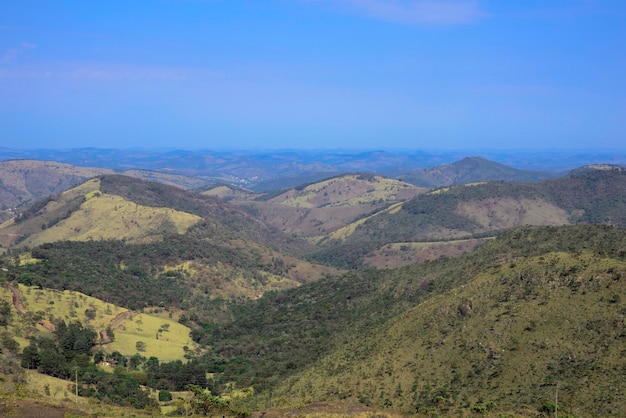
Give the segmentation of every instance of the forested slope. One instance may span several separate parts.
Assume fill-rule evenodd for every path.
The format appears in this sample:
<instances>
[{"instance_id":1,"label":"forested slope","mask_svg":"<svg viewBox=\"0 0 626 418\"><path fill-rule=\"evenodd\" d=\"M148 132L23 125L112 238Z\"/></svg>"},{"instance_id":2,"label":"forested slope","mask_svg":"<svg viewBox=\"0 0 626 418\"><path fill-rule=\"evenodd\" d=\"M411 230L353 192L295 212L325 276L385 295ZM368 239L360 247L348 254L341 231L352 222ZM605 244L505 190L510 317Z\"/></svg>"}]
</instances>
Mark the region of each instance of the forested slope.
<instances>
[{"instance_id":1,"label":"forested slope","mask_svg":"<svg viewBox=\"0 0 626 418\"><path fill-rule=\"evenodd\" d=\"M528 356L540 356L537 362L547 365L560 353L559 340L571 348L572 340L591 348L600 341L593 332L567 333L576 328L561 330L554 324L566 317L578 318L576 312L588 312L585 323L599 322L612 341L610 351L597 353L597 360L613 366L618 359L614 354L624 349L620 322L613 321L623 317L623 303L613 296L623 293L626 255L626 230L603 226L568 226L564 227L527 227L506 233L466 256L387 271L357 271L277 294L270 294L236 308L233 321L226 324L206 324L203 331L194 333L196 340L213 345L212 359L220 358L225 365L223 375L215 375L218 382L236 381L262 390L273 387L289 376L294 378L273 395L305 401L350 397L378 406L394 406L415 412L419 407L434 408L438 389L449 384L456 371L461 372L467 403L462 402L461 390L445 394L445 411L491 400L511 408L528 400L514 391L528 392L530 386L542 383L547 373L544 369L525 388L515 387L511 393L490 392L486 382L471 391L472 381L466 379L468 363L460 363L464 356L471 362L474 348L464 354L460 341L451 345L458 351L441 352L441 357L456 356L458 365L436 366L448 371L446 376L421 374L419 385L414 387L407 370L426 370L429 366L407 357L426 347L436 350L444 336L430 336L428 329L435 329L441 334L462 331L464 341L470 338L467 333L489 333L489 327L503 311L519 312L518 326L526 326L533 321L544 335L553 334L548 345L554 348L543 353L529 346L520 330L512 327L502 341L521 341L517 350L524 350L524 356L507 358L507 368L528 367ZM421 311L419 305L448 307L443 312ZM620 368L610 376L614 384L624 375ZM491 336L484 341L474 338L474 344L492 344ZM568 383L572 389L584 384L577 380ZM465 312L480 311L482 316L466 316ZM399 383L402 389L402 396L393 394ZM503 322L497 332L505 333L507 322ZM512 349L499 340L498 349ZM384 358L391 366L380 371ZM487 363L490 351L481 349ZM388 330L406 326L390 335ZM508 375L500 373L499 379L509 379ZM556 291L554 302L547 296ZM562 380L579 378L570 374ZM545 311L545 318L536 315Z\"/></svg>"}]
</instances>

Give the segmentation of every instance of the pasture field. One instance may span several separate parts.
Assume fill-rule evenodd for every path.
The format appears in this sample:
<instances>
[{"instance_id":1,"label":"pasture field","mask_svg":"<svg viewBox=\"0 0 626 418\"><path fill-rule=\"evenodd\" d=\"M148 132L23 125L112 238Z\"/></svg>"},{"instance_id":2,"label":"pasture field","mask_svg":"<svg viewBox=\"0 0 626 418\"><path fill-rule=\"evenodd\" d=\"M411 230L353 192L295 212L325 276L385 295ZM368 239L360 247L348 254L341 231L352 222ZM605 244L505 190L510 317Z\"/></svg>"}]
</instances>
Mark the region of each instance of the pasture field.
<instances>
[{"instance_id":1,"label":"pasture field","mask_svg":"<svg viewBox=\"0 0 626 418\"><path fill-rule=\"evenodd\" d=\"M75 291L60 291L26 286L21 284L15 287L19 295L19 305L23 313L19 313L15 308L12 327L15 331L16 339L21 347L28 345L27 334L24 328L30 323L34 323L40 331L49 332L57 321L63 320L67 323L79 320L83 325L91 327L97 332L105 331L110 327L114 332L114 342L102 345L103 351L110 353L116 351L128 356L138 353L146 357L156 356L161 361L184 360L186 352L197 350L197 345L191 340L189 328L170 318L159 316L158 309L148 309L144 312L134 312ZM10 288L4 286L0 297L12 303L13 294ZM26 322L23 317L29 317Z\"/></svg>"}]
</instances>

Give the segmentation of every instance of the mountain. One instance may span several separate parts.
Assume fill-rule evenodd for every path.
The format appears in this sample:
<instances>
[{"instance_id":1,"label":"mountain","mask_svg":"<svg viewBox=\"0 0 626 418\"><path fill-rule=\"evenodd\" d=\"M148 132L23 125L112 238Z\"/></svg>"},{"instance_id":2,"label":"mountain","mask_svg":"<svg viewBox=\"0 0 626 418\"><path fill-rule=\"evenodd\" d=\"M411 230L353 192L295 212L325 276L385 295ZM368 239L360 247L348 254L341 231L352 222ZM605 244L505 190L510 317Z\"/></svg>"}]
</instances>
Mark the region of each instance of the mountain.
<instances>
[{"instance_id":1,"label":"mountain","mask_svg":"<svg viewBox=\"0 0 626 418\"><path fill-rule=\"evenodd\" d=\"M347 225L361 217L376 211L392 203L409 199L426 191L426 189L417 187L407 183L367 173L342 175L287 190L282 192L262 195L252 199L250 195L232 199L232 202L263 221L285 232L305 237L314 240Z\"/></svg>"},{"instance_id":2,"label":"mountain","mask_svg":"<svg viewBox=\"0 0 626 418\"><path fill-rule=\"evenodd\" d=\"M14 219L0 226L0 239L3 247L12 249L31 248L35 262L27 266L28 274L22 277L26 283L61 289L71 287L125 306L138 306L158 302L160 297L170 301L174 294L186 294L191 301L194 297L221 297L227 300L240 297L257 297L267 290L287 288L318 279L338 270L299 260L295 255L307 248L308 244L273 229L220 199L196 194L175 187L119 175L107 175L94 178L53 198L40 201ZM72 271L63 273L65 266L72 266ZM136 300L132 299L147 292L152 293ZM163 281L153 282L155 277L164 277ZM90 273L82 276L81 271Z\"/></svg>"},{"instance_id":3,"label":"mountain","mask_svg":"<svg viewBox=\"0 0 626 418\"><path fill-rule=\"evenodd\" d=\"M542 181L557 177L559 173L524 170L517 169L479 157L466 157L451 164L432 168L425 170L414 171L406 175L400 177L401 180L423 187L438 187L496 180L508 182L521 182L525 183Z\"/></svg>"},{"instance_id":4,"label":"mountain","mask_svg":"<svg viewBox=\"0 0 626 418\"><path fill-rule=\"evenodd\" d=\"M20 150L0 148L0 160L21 159L54 161L84 167L99 167L121 171L137 169L182 175L202 180L208 183L226 183L264 192L311 182L343 173L369 171L383 176L397 178L408 173L420 175L422 170L454 163L468 155L466 151L424 150L267 150L247 151L185 150L105 149L91 148L56 150ZM580 166L599 163L626 164L626 155L620 152L584 151L522 151L481 150L480 157L523 170L557 173L562 173Z\"/></svg>"},{"instance_id":5,"label":"mountain","mask_svg":"<svg viewBox=\"0 0 626 418\"><path fill-rule=\"evenodd\" d=\"M45 198L65 191L95 176L107 174L114 174L114 170L107 168L85 167L49 161L35 160L9 160L0 162L0 221L7 220L15 214L14 208L35 200ZM195 189L206 185L207 181L200 179L187 177L182 175L145 170L131 169L120 174L176 186L186 189Z\"/></svg>"},{"instance_id":6,"label":"mountain","mask_svg":"<svg viewBox=\"0 0 626 418\"><path fill-rule=\"evenodd\" d=\"M510 228L525 225L565 225L575 223L603 223L626 227L626 170L619 167L609 170L590 169L574 172L568 176L543 182L526 184L497 182L464 185L438 189L428 193L421 194L410 200L396 204L333 232L320 242L320 251L312 259L346 267L362 265L366 257L385 263L381 257L386 256L392 265L412 262L416 258L406 255L415 252L432 251L435 256L447 254L440 243L447 240L449 247L480 244L483 239ZM428 242L437 242L438 249L434 249Z\"/></svg>"},{"instance_id":7,"label":"mountain","mask_svg":"<svg viewBox=\"0 0 626 418\"><path fill-rule=\"evenodd\" d=\"M242 306L231 321L200 336L199 341L209 343L226 364L224 372L215 376L216 381L267 388L262 397L268 404L283 399L295 405L337 399L356 400L367 405L422 414L466 414L490 411L526 416L553 411L555 391L559 390L559 411L579 416L621 415L626 410L625 371L622 360L626 333L623 296L626 289L626 229L582 225L559 227L526 227L509 231L465 256L392 270L358 271L330 278L278 294L271 294Z\"/></svg>"},{"instance_id":8,"label":"mountain","mask_svg":"<svg viewBox=\"0 0 626 418\"><path fill-rule=\"evenodd\" d=\"M554 412L553 394L559 390L559 412L574 415L622 415L626 410L623 367L626 252L626 169L611 164L583 167L562 178L533 183L480 182L429 190L371 173L341 175L273 193L256 193L232 186L200 186L201 194L163 183L116 174L96 175L77 185L18 208L17 215L0 226L0 281L8 285L0 311L0 325L13 312L19 319L6 326L0 344L4 376L20 366L20 349L27 368L45 359L42 369L81 380L81 395L102 396L97 386L119 378L149 405L138 381L158 390L181 390L192 380L212 393L191 387L189 406L203 398L208 404L254 410L280 405L296 410L304 404L345 401L401 413L432 415L512 414L530 416ZM160 314L156 319L141 315L124 325L136 331L134 344L122 346L132 360L102 378L91 361L91 340L79 345L83 352L72 354L81 325L71 324L73 335L64 334L57 308L68 306L68 318L97 316L108 309L108 323L125 309L137 314ZM141 356L147 339L150 354L168 331L159 318L168 318L192 330L178 339L176 354L191 361L164 365ZM33 309L24 313L16 303L15 286ZM56 369L54 358L68 363L65 369ZM362 268L369 263L390 269ZM126 402L130 389L117 400ZM357 267L348 272L338 267Z\"/></svg>"}]
</instances>

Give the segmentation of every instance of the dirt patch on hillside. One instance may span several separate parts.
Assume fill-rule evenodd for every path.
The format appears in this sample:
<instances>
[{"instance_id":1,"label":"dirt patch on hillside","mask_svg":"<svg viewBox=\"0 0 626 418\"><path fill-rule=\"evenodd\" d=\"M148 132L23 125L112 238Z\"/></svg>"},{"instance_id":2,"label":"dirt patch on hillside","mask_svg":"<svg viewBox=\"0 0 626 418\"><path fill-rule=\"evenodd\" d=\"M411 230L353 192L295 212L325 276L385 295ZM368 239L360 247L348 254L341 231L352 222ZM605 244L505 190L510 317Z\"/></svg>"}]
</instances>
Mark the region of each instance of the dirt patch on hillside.
<instances>
[{"instance_id":1,"label":"dirt patch on hillside","mask_svg":"<svg viewBox=\"0 0 626 418\"><path fill-rule=\"evenodd\" d=\"M127 319L132 318L133 313L130 311L126 311L117 315L111 322L109 326L111 329L115 329L123 322Z\"/></svg>"},{"instance_id":2,"label":"dirt patch on hillside","mask_svg":"<svg viewBox=\"0 0 626 418\"><path fill-rule=\"evenodd\" d=\"M544 200L538 199L492 198L487 199L462 202L457 209L457 213L467 217L478 223L487 230L494 230L505 229L525 225L551 225L553 226L569 224L568 218L569 214L564 210Z\"/></svg>"},{"instance_id":3,"label":"dirt patch on hillside","mask_svg":"<svg viewBox=\"0 0 626 418\"><path fill-rule=\"evenodd\" d=\"M365 266L379 268L396 268L419 263L429 260L436 260L443 257L448 258L454 258L469 252L486 242L487 238L475 239L436 242L428 243L408 243L388 244L378 249L373 251L366 256L363 263Z\"/></svg>"},{"instance_id":4,"label":"dirt patch on hillside","mask_svg":"<svg viewBox=\"0 0 626 418\"><path fill-rule=\"evenodd\" d=\"M376 410L361 404L342 402L318 402L307 405L300 408L284 409L274 409L252 413L252 418L277 418L300 417L312 415L318 416L323 415L351 416L354 415L365 416L390 417L397 416L391 413L382 413Z\"/></svg>"},{"instance_id":5,"label":"dirt patch on hillside","mask_svg":"<svg viewBox=\"0 0 626 418\"><path fill-rule=\"evenodd\" d=\"M21 304L19 291L14 287L10 285L9 284L9 288L12 294L12 301L14 308L18 311L23 314L27 312L23 307Z\"/></svg>"},{"instance_id":6,"label":"dirt patch on hillside","mask_svg":"<svg viewBox=\"0 0 626 418\"><path fill-rule=\"evenodd\" d=\"M63 418L67 416L73 416L90 417L90 415L82 411L60 406L45 404L36 401L22 400L0 400L0 417L42 418Z\"/></svg>"}]
</instances>

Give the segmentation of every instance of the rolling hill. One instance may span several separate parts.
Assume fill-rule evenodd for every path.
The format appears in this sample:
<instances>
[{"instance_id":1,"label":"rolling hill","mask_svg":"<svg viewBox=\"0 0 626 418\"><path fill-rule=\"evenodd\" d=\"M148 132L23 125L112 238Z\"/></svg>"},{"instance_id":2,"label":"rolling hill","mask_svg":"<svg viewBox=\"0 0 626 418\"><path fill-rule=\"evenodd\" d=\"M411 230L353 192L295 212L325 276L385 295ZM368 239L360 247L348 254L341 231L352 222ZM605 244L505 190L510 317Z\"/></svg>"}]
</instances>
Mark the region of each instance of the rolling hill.
<instances>
[{"instance_id":1,"label":"rolling hill","mask_svg":"<svg viewBox=\"0 0 626 418\"><path fill-rule=\"evenodd\" d=\"M363 216L386 206L390 203L406 200L425 192L427 190L403 182L367 173L343 175L277 193L263 195L252 200L249 195L242 199L233 198L232 203L243 208L252 215L285 232L305 237L312 241L336 230Z\"/></svg>"},{"instance_id":2,"label":"rolling hill","mask_svg":"<svg viewBox=\"0 0 626 418\"><path fill-rule=\"evenodd\" d=\"M116 173L112 168L84 167L50 161L32 160L7 160L0 162L0 221L8 220L16 214L14 209L29 202L59 194L72 188L95 176ZM158 182L187 189L194 189L204 186L209 182L199 178L193 178L182 175L155 171L135 169L130 169L120 173L128 176Z\"/></svg>"},{"instance_id":3,"label":"rolling hill","mask_svg":"<svg viewBox=\"0 0 626 418\"><path fill-rule=\"evenodd\" d=\"M233 320L203 335L202 340L234 366L224 368L223 379L261 388L273 388L261 396L269 404L283 398L295 405L337 399L356 400L367 405L403 411L407 413L457 415L486 412L530 415L555 410L552 402L558 385L561 412L577 416L622 415L626 410L625 371L622 360L626 333L623 296L626 289L626 229L602 226L569 226L561 227L526 227L505 233L470 254L454 259L427 263L396 270L352 272L344 276L325 279L309 285L253 301L240 308Z\"/></svg>"},{"instance_id":4,"label":"rolling hill","mask_svg":"<svg viewBox=\"0 0 626 418\"><path fill-rule=\"evenodd\" d=\"M14 208L25 202L42 198L65 191L85 181L90 178L107 172L112 173L111 169L89 168L78 167L67 164L46 161L18 160L0 161L0 209L5 213L3 216L5 220L13 216L13 212L5 212Z\"/></svg>"},{"instance_id":5,"label":"rolling hill","mask_svg":"<svg viewBox=\"0 0 626 418\"><path fill-rule=\"evenodd\" d=\"M456 186L437 189L378 212L334 232L321 241L322 248L312 259L352 267L362 265L365 257L375 257L384 252L389 262L398 267L404 257L409 264L415 257L405 257L411 250L410 243L438 242L447 241L457 247L458 240L481 239L511 228L524 225L564 225L576 223L605 223L620 226L626 226L626 170L616 165L609 168L595 169L591 167L561 178L538 183L515 183L493 182ZM405 245L402 252L393 250L399 246Z\"/></svg>"},{"instance_id":6,"label":"rolling hill","mask_svg":"<svg viewBox=\"0 0 626 418\"><path fill-rule=\"evenodd\" d=\"M172 185L120 175L103 174L20 208L18 216L0 225L0 282L20 289L26 309L19 318L21 336L16 335L13 321L0 337L3 374L19 380L20 350L28 368L45 358L40 367L67 379L70 368L55 369L54 357L75 368L82 394L97 397L126 384L116 401L148 407L155 405L139 382L159 390L183 390L190 381L210 389L203 399L224 407L224 398L211 398L212 394L229 396L229 415L281 405L296 414L302 405L344 402L392 412L421 415L490 415L495 416L554 414L554 392L559 391L559 412L579 416L626 414L624 354L625 349L626 205L626 170L618 166L598 165L577 169L566 177L535 183L480 182L429 190L373 174L348 174L278 192L259 194L221 185L197 194ZM114 346L135 360L97 378L90 345L83 345L81 354L71 353L82 326L73 324L69 335L60 321L79 317L99 328L127 311L133 311ZM182 357L191 361L160 365L139 354L164 352L170 361ZM178 404L190 409L199 393L191 388ZM0 322L7 319L5 300L0 306ZM59 326L59 333L47 330L49 325ZM347 271L327 266L358 267ZM4 299L15 295L7 286Z\"/></svg>"},{"instance_id":7,"label":"rolling hill","mask_svg":"<svg viewBox=\"0 0 626 418\"><path fill-rule=\"evenodd\" d=\"M308 245L269 227L240 210L216 198L191 193L179 188L118 175L94 178L55 197L41 201L13 220L4 223L0 229L2 246L14 250L31 247L33 257L41 262L15 267L29 272L22 274L22 281L57 289L72 288L129 307L146 306L159 303L159 298L170 301L183 295L194 300L204 297L224 299L257 297L267 290L288 288L335 273L336 269L310 263L274 248L283 248L296 254ZM189 305L191 301L180 298L177 303ZM162 277L162 281L153 281L157 277Z\"/></svg>"},{"instance_id":8,"label":"rolling hill","mask_svg":"<svg viewBox=\"0 0 626 418\"><path fill-rule=\"evenodd\" d=\"M456 185L478 182L492 181L518 182L525 183L536 182L551 179L559 176L559 173L534 171L517 169L485 159L481 157L467 157L448 165L439 166L424 170L417 170L400 177L401 180L423 187L429 187L433 188L445 186Z\"/></svg>"}]
</instances>

